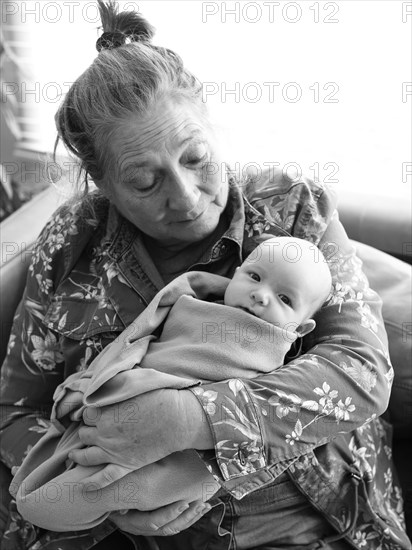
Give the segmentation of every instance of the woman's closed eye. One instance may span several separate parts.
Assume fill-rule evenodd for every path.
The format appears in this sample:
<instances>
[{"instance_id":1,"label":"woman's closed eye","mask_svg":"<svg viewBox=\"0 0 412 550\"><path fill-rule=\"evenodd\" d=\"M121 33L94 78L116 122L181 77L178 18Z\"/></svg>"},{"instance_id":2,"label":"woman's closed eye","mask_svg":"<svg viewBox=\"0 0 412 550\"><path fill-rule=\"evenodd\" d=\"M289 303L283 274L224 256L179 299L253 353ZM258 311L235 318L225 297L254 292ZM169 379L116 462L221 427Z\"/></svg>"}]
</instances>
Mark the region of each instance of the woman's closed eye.
<instances>
[{"instance_id":1,"label":"woman's closed eye","mask_svg":"<svg viewBox=\"0 0 412 550\"><path fill-rule=\"evenodd\" d=\"M145 170L143 171L138 170L132 174L128 174L124 181L125 185L132 187L138 191L147 192L153 190L163 179L165 175L161 172L153 172Z\"/></svg>"},{"instance_id":2,"label":"woman's closed eye","mask_svg":"<svg viewBox=\"0 0 412 550\"><path fill-rule=\"evenodd\" d=\"M190 158L187 162L188 165L192 166L196 166L205 164L208 160L208 155L207 153L201 157L196 157Z\"/></svg>"},{"instance_id":3,"label":"woman's closed eye","mask_svg":"<svg viewBox=\"0 0 412 550\"><path fill-rule=\"evenodd\" d=\"M182 158L182 160L184 165L195 166L203 165L205 163L209 160L209 152L208 147L205 142L198 142L196 141L189 146L186 150Z\"/></svg>"}]
</instances>

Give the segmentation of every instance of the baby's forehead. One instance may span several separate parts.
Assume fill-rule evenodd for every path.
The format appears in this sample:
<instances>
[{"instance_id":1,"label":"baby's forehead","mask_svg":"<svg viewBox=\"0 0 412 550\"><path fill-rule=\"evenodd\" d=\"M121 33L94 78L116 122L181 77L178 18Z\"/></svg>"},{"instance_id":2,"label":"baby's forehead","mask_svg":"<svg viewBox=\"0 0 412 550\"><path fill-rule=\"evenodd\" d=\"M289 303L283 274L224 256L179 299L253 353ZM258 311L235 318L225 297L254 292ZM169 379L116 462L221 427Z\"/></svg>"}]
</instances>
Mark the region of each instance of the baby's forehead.
<instances>
[{"instance_id":1,"label":"baby's forehead","mask_svg":"<svg viewBox=\"0 0 412 550\"><path fill-rule=\"evenodd\" d=\"M318 248L311 242L303 239L292 237L285 237L274 237L260 243L257 248L267 252L280 253L283 257L292 259L300 255L305 254Z\"/></svg>"},{"instance_id":2,"label":"baby's forehead","mask_svg":"<svg viewBox=\"0 0 412 550\"><path fill-rule=\"evenodd\" d=\"M302 278L306 278L310 275L311 279L316 278L324 279L324 274L325 268L329 273L329 269L324 264L324 259L319 257L316 253L317 247L310 243L300 246L300 243L296 243L296 247L284 246L272 242L268 243L264 243L254 250L244 262L245 267L254 268L263 272L270 278L276 279L280 276L284 282L288 282L290 287L302 286Z\"/></svg>"},{"instance_id":3,"label":"baby's forehead","mask_svg":"<svg viewBox=\"0 0 412 550\"><path fill-rule=\"evenodd\" d=\"M277 240L272 240L264 242L254 249L246 259L250 263L259 264L278 263L280 262L293 267L298 267L303 264L316 265L316 253L317 247L311 243L295 241L288 239L284 243L281 239Z\"/></svg>"}]
</instances>

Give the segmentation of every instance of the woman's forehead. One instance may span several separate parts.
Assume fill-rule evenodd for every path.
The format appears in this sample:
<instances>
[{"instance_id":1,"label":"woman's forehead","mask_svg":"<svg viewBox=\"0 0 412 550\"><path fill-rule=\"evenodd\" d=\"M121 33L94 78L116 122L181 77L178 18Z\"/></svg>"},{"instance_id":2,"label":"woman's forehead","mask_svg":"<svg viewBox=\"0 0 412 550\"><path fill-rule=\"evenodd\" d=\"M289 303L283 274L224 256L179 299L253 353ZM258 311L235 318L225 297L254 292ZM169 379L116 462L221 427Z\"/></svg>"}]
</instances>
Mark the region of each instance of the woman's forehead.
<instances>
[{"instance_id":1,"label":"woman's forehead","mask_svg":"<svg viewBox=\"0 0 412 550\"><path fill-rule=\"evenodd\" d=\"M144 116L132 116L126 120L120 120L114 132L112 143L117 153L128 155L133 154L134 158L139 155L149 155L165 149L169 151L181 148L188 142L195 140L201 141L207 139L208 131L207 127L200 116L190 104L182 105L166 104L162 110L159 106Z\"/></svg>"}]
</instances>

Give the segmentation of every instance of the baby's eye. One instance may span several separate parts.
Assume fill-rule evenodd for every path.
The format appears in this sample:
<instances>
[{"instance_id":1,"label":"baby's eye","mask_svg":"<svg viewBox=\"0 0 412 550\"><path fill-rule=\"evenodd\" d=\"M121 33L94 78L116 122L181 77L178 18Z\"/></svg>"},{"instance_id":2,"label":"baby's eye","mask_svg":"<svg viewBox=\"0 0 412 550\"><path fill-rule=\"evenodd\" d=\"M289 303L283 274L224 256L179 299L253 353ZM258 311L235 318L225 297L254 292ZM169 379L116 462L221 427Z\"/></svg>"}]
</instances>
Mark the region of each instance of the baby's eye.
<instances>
[{"instance_id":1,"label":"baby's eye","mask_svg":"<svg viewBox=\"0 0 412 550\"><path fill-rule=\"evenodd\" d=\"M257 273L251 272L249 272L249 276L254 280L258 282L260 281L260 277Z\"/></svg>"},{"instance_id":2,"label":"baby's eye","mask_svg":"<svg viewBox=\"0 0 412 550\"><path fill-rule=\"evenodd\" d=\"M283 303L284 302L287 305L291 306L292 304L291 300L286 295L282 294L280 294L279 297Z\"/></svg>"}]
</instances>

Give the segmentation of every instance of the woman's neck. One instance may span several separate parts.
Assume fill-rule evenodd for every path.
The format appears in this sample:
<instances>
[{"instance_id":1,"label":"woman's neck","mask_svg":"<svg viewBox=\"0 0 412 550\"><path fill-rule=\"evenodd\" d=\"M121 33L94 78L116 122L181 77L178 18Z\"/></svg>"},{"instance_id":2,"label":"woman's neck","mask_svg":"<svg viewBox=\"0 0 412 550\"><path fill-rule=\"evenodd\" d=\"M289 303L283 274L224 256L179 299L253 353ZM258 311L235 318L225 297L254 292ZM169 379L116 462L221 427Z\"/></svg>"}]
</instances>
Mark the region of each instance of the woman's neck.
<instances>
[{"instance_id":1,"label":"woman's neck","mask_svg":"<svg viewBox=\"0 0 412 550\"><path fill-rule=\"evenodd\" d=\"M223 235L227 228L226 216L222 215L216 228L210 235L200 241L192 243L181 243L174 245L166 245L146 235L144 237L144 242L147 250L152 260L163 279L167 283L174 278L188 270L192 265L200 261L204 253L208 251L215 242Z\"/></svg>"}]
</instances>

